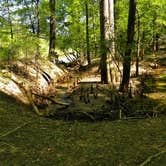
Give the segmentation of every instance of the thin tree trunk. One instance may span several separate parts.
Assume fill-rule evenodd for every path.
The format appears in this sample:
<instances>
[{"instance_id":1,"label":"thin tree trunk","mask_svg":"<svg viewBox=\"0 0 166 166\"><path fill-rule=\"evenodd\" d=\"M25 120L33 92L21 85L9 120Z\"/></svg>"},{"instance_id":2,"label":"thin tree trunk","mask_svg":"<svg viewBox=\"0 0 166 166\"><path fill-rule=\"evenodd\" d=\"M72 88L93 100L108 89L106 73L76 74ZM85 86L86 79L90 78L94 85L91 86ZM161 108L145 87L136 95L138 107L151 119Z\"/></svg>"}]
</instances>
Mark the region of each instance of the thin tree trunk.
<instances>
[{"instance_id":1,"label":"thin tree trunk","mask_svg":"<svg viewBox=\"0 0 166 166\"><path fill-rule=\"evenodd\" d=\"M145 59L144 58L144 46L143 46L145 38L145 31L143 31L142 34L142 38L140 52L141 60Z\"/></svg>"},{"instance_id":2,"label":"thin tree trunk","mask_svg":"<svg viewBox=\"0 0 166 166\"><path fill-rule=\"evenodd\" d=\"M123 58L123 74L122 81L120 87L120 91L124 92L128 92L128 89L130 77L131 57L132 48L133 44L134 36L134 27L135 21L136 5L136 1L134 0L130 0L129 12L128 21L127 38L126 49L125 54Z\"/></svg>"},{"instance_id":3,"label":"thin tree trunk","mask_svg":"<svg viewBox=\"0 0 166 166\"><path fill-rule=\"evenodd\" d=\"M93 31L94 39L93 37L94 47L94 54L96 57L97 53L97 40L96 27L96 21L94 9L93 10L92 18L93 20Z\"/></svg>"},{"instance_id":4,"label":"thin tree trunk","mask_svg":"<svg viewBox=\"0 0 166 166\"><path fill-rule=\"evenodd\" d=\"M12 23L10 10L9 6L9 2L10 1L6 0L7 6L8 17L10 29L10 37L13 41L14 36L13 31L13 24ZM10 62L12 58L12 57L9 53L7 57L9 67L11 65Z\"/></svg>"},{"instance_id":5,"label":"thin tree trunk","mask_svg":"<svg viewBox=\"0 0 166 166\"><path fill-rule=\"evenodd\" d=\"M107 51L106 47L105 34L105 22L104 7L104 0L101 0L100 3L100 45L101 49L100 47L101 55L100 65L101 73L101 82L106 84L108 83L107 70Z\"/></svg>"},{"instance_id":6,"label":"thin tree trunk","mask_svg":"<svg viewBox=\"0 0 166 166\"><path fill-rule=\"evenodd\" d=\"M55 34L56 36L55 27L56 29L55 23L56 25L55 19L55 15L54 17L55 13L55 0L51 0L49 1L50 9L50 14L51 12L50 19L50 34L49 49L49 56L52 57L50 56L55 56L55 50L56 38ZM57 58L59 57L54 57Z\"/></svg>"},{"instance_id":7,"label":"thin tree trunk","mask_svg":"<svg viewBox=\"0 0 166 166\"><path fill-rule=\"evenodd\" d=\"M159 49L159 34L157 33L155 37L155 49L157 53Z\"/></svg>"},{"instance_id":8,"label":"thin tree trunk","mask_svg":"<svg viewBox=\"0 0 166 166\"><path fill-rule=\"evenodd\" d=\"M155 26L156 22L156 18L157 20L156 14L153 19L153 43L152 48L153 46L152 51L153 49L153 54L155 54L156 50L156 34L155 30L156 24Z\"/></svg>"},{"instance_id":9,"label":"thin tree trunk","mask_svg":"<svg viewBox=\"0 0 166 166\"><path fill-rule=\"evenodd\" d=\"M140 76L139 75L139 63L140 49L140 20L139 13L137 10L137 49L136 62L136 77Z\"/></svg>"},{"instance_id":10,"label":"thin tree trunk","mask_svg":"<svg viewBox=\"0 0 166 166\"><path fill-rule=\"evenodd\" d=\"M36 0L36 10L37 24L37 39L38 37L37 50L36 58L37 60L40 55L40 47L39 43L40 33L40 24L39 11L39 0Z\"/></svg>"},{"instance_id":11,"label":"thin tree trunk","mask_svg":"<svg viewBox=\"0 0 166 166\"><path fill-rule=\"evenodd\" d=\"M29 14L29 18L31 25L32 33L35 34L35 29L34 20L30 12ZM28 5L27 1L25 0L24 0L24 4L25 4L27 9L30 11L31 10L29 6ZM31 9L32 7L33 0L31 3Z\"/></svg>"},{"instance_id":12,"label":"thin tree trunk","mask_svg":"<svg viewBox=\"0 0 166 166\"><path fill-rule=\"evenodd\" d=\"M88 2L86 2L86 38L87 50L86 48L87 53L87 57L88 65L92 64L91 63L90 52L89 37L89 17L88 6Z\"/></svg>"},{"instance_id":13,"label":"thin tree trunk","mask_svg":"<svg viewBox=\"0 0 166 166\"><path fill-rule=\"evenodd\" d=\"M31 15L29 15L29 17L31 24L32 33L35 34L35 29L34 22Z\"/></svg>"},{"instance_id":14,"label":"thin tree trunk","mask_svg":"<svg viewBox=\"0 0 166 166\"><path fill-rule=\"evenodd\" d=\"M12 21L10 19L10 29L11 39L13 39L14 38L13 29Z\"/></svg>"},{"instance_id":15,"label":"thin tree trunk","mask_svg":"<svg viewBox=\"0 0 166 166\"><path fill-rule=\"evenodd\" d=\"M13 27L12 23L10 10L9 7L9 2L10 1L6 0L7 6L8 17L10 28L10 36L12 40L14 36L13 31Z\"/></svg>"}]
</instances>

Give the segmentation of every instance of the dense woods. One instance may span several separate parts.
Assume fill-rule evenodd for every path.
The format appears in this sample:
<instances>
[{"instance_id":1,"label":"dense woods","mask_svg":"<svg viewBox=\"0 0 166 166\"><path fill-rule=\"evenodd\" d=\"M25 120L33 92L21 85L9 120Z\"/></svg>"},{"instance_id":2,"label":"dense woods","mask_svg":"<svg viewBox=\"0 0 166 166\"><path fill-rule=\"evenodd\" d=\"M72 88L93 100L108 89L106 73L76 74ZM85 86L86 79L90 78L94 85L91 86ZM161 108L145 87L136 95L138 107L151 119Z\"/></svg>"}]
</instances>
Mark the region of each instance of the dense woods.
<instances>
[{"instance_id":1,"label":"dense woods","mask_svg":"<svg viewBox=\"0 0 166 166\"><path fill-rule=\"evenodd\" d=\"M166 0L62 0L0 0L0 120L2 116L0 131L0 159L4 165L9 165L10 161L3 159L6 153L10 152L9 159L13 159L14 165L22 165L26 157L25 165L29 165L31 161L38 165L45 163L49 165L75 165L120 165L138 165L142 166L149 165L161 165L165 163L165 142L164 138L166 107L166 15ZM31 151L36 151L38 158L26 150L25 155L21 151L21 144L15 147L16 142L10 143L10 135L14 135L15 141L20 137L14 134L33 123L38 125L38 129L33 126L27 131L34 130L32 134L38 141L40 148L27 134L23 135L33 142L34 150L31 143ZM51 135L55 126L59 136ZM21 154L21 159L14 157L17 153ZM134 144L135 152L128 145ZM141 147L141 143L149 149ZM48 142L43 139L48 137ZM67 150L67 145L72 152ZM39 137L42 133L44 138ZM28 146L27 142L22 143ZM75 160L76 155L79 161ZM67 138L69 142L65 144ZM146 144L150 142L152 146ZM141 156L142 152L146 156ZM84 153L81 148L85 149ZM33 110L37 115L33 114Z\"/></svg>"},{"instance_id":2,"label":"dense woods","mask_svg":"<svg viewBox=\"0 0 166 166\"><path fill-rule=\"evenodd\" d=\"M115 63L114 60L121 59L125 62L129 60L127 68L122 61L124 67L121 88L125 84L127 90L129 80L130 70L129 72L130 61L133 62L137 61L137 67L140 56L142 60L145 49L149 49L155 53L158 49L159 45L159 39L165 34L165 3L163 0L159 1L152 1L140 0L132 6L132 2L122 1L81 1L76 1L72 3L69 1L58 2L45 0L43 1L20 1L9 0L5 1L1 1L1 28L1 60L19 59L25 57L32 58L35 56L48 57L48 55L57 56L56 49L65 54L70 50L76 53L82 57L86 57L89 65L92 57L97 57L101 58L101 81L105 83L110 82L112 72L110 66ZM138 74L138 67L137 69L137 76ZM111 58L112 55L115 58Z\"/></svg>"}]
</instances>

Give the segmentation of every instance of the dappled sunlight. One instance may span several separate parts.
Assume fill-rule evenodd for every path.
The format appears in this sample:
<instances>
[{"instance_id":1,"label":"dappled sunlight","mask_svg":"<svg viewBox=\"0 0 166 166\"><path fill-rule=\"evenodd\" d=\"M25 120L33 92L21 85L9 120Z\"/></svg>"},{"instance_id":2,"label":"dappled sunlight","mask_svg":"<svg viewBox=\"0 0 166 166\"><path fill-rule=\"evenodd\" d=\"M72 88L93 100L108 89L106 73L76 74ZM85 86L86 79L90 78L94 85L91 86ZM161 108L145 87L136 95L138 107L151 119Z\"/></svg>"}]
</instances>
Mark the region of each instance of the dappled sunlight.
<instances>
[{"instance_id":1,"label":"dappled sunlight","mask_svg":"<svg viewBox=\"0 0 166 166\"><path fill-rule=\"evenodd\" d=\"M0 166L19 166L23 165L30 166L117 166L165 166L166 160L166 72L166 11L166 0L66 0L60 1L52 0L0 0Z\"/></svg>"},{"instance_id":2,"label":"dappled sunlight","mask_svg":"<svg viewBox=\"0 0 166 166\"><path fill-rule=\"evenodd\" d=\"M17 85L11 80L7 78L2 78L4 77L0 76L0 91L1 91L7 94L8 95L16 97L19 101L20 100L25 103L28 103L27 99Z\"/></svg>"},{"instance_id":3,"label":"dappled sunlight","mask_svg":"<svg viewBox=\"0 0 166 166\"><path fill-rule=\"evenodd\" d=\"M39 60L38 63L38 68L35 63L36 62L30 61L26 61L26 63L20 61L14 62L14 63L10 65L10 68L11 72L7 70L6 69L5 74L3 70L0 79L0 91L17 98L19 100L25 103L29 103L29 102L26 95L24 91L20 86L21 86L27 91L32 90L32 93L36 93L40 94L44 93L45 94L51 94L50 89L51 91L50 87L53 86L52 83L57 81L59 77L64 76L67 72L67 70L62 69L57 66L54 64L48 61L43 60ZM52 89L52 93L54 93L56 89Z\"/></svg>"}]
</instances>

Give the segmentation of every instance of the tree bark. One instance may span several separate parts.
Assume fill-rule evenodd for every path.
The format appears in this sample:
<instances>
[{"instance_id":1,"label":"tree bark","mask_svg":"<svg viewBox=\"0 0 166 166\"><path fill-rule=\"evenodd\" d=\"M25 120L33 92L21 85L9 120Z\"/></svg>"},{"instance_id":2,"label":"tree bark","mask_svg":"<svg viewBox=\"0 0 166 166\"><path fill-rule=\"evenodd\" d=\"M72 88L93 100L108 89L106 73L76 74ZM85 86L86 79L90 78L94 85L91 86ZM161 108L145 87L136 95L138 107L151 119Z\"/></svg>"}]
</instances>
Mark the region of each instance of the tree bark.
<instances>
[{"instance_id":1,"label":"tree bark","mask_svg":"<svg viewBox=\"0 0 166 166\"><path fill-rule=\"evenodd\" d=\"M157 53L159 49L159 35L158 32L155 36L155 49Z\"/></svg>"},{"instance_id":2,"label":"tree bark","mask_svg":"<svg viewBox=\"0 0 166 166\"><path fill-rule=\"evenodd\" d=\"M88 2L86 2L86 38L87 50L86 48L87 53L87 57L88 65L92 64L91 63L90 52L89 37L89 17L88 6Z\"/></svg>"},{"instance_id":3,"label":"tree bark","mask_svg":"<svg viewBox=\"0 0 166 166\"><path fill-rule=\"evenodd\" d=\"M143 43L144 45L145 35L145 31L143 31L141 36L142 36L141 44L140 49L140 55L142 61L144 58L144 47Z\"/></svg>"},{"instance_id":4,"label":"tree bark","mask_svg":"<svg viewBox=\"0 0 166 166\"><path fill-rule=\"evenodd\" d=\"M155 14L153 17L153 43L152 48L153 46L152 50L153 48L153 54L155 54L158 50L157 51L158 47L158 34L156 32L156 23L157 17Z\"/></svg>"},{"instance_id":5,"label":"tree bark","mask_svg":"<svg viewBox=\"0 0 166 166\"><path fill-rule=\"evenodd\" d=\"M113 86L114 86L115 80L115 72L114 72L116 69L116 65L114 63L115 51L114 34L114 0L105 0L105 10L106 24L105 22L106 30L106 40L107 42L106 46L108 50L107 53L107 71L108 83L112 85Z\"/></svg>"},{"instance_id":6,"label":"tree bark","mask_svg":"<svg viewBox=\"0 0 166 166\"><path fill-rule=\"evenodd\" d=\"M93 34L94 36L93 41L94 47L93 45L94 51L94 56L98 55L97 54L97 48L98 50L97 44L97 40L96 27L96 20L95 11L93 7L92 9L92 11L93 15L92 13L93 27Z\"/></svg>"},{"instance_id":7,"label":"tree bark","mask_svg":"<svg viewBox=\"0 0 166 166\"><path fill-rule=\"evenodd\" d=\"M37 47L36 60L39 58L40 54L40 47L39 43L40 33L40 23L39 10L39 0L36 0L36 10L37 24L37 36L38 40Z\"/></svg>"},{"instance_id":8,"label":"tree bark","mask_svg":"<svg viewBox=\"0 0 166 166\"><path fill-rule=\"evenodd\" d=\"M50 18L50 37L49 41L50 39L49 44L49 54L50 58L51 56L55 56L55 50L56 38L55 33L56 35L55 30L56 26L54 25L56 24L55 19L55 0L51 0L49 1L50 13L51 13ZM56 56L55 58L57 58Z\"/></svg>"},{"instance_id":9,"label":"tree bark","mask_svg":"<svg viewBox=\"0 0 166 166\"><path fill-rule=\"evenodd\" d=\"M13 31L13 26L11 18L11 14L9 6L9 2L10 1L6 0L7 6L8 17L10 28L10 36L12 40L14 36Z\"/></svg>"},{"instance_id":10,"label":"tree bark","mask_svg":"<svg viewBox=\"0 0 166 166\"><path fill-rule=\"evenodd\" d=\"M30 24L30 26L33 34L35 34L35 25L33 17L31 14L32 13L28 13L31 26ZM24 3L26 7L29 11L33 10L31 9L33 4L32 3L34 2L31 2L31 8L28 6L28 2L25 0L24 1ZM34 16L34 13L33 14Z\"/></svg>"},{"instance_id":11,"label":"tree bark","mask_svg":"<svg viewBox=\"0 0 166 166\"><path fill-rule=\"evenodd\" d=\"M105 34L105 22L104 7L104 2L106 1L102 0L100 2L100 45L101 49L100 47L101 55L100 65L101 73L101 82L106 84L108 83L107 70L107 51L106 47Z\"/></svg>"},{"instance_id":12,"label":"tree bark","mask_svg":"<svg viewBox=\"0 0 166 166\"><path fill-rule=\"evenodd\" d=\"M139 75L139 63L140 49L140 20L139 13L137 10L137 49L136 62L136 74L135 72L137 78Z\"/></svg>"},{"instance_id":13,"label":"tree bark","mask_svg":"<svg viewBox=\"0 0 166 166\"><path fill-rule=\"evenodd\" d=\"M131 59L131 55L132 49L134 38L134 26L135 22L136 6L136 0L130 0L129 10L128 21L127 38L126 48L124 57L123 58L123 74L122 81L120 87L120 91L124 92L128 92L128 89L130 77Z\"/></svg>"},{"instance_id":14,"label":"tree bark","mask_svg":"<svg viewBox=\"0 0 166 166\"><path fill-rule=\"evenodd\" d=\"M101 61L100 65L101 73L101 82L104 83L113 83L113 78L111 65L112 61L112 57L113 57L115 52L114 45L114 4L113 0L101 0L100 3L100 30L101 48Z\"/></svg>"}]
</instances>

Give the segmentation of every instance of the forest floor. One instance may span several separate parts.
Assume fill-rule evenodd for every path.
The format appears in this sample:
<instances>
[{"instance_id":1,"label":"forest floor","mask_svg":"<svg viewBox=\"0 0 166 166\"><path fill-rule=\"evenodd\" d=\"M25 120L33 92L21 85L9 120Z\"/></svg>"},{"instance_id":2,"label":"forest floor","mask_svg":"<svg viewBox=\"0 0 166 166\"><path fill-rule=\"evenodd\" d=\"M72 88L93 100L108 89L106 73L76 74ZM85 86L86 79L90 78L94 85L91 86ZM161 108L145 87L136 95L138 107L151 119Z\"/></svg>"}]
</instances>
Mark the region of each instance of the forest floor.
<instances>
[{"instance_id":1,"label":"forest floor","mask_svg":"<svg viewBox=\"0 0 166 166\"><path fill-rule=\"evenodd\" d=\"M166 116L163 114L156 116L150 116L144 119L124 119L111 121L108 119L102 119L93 121L94 117L86 113L87 112L98 107L102 107L105 100L105 93L99 92L98 98L94 98L94 94L90 94L90 103L86 104L84 101L80 101L78 94L73 95L74 101L77 101L77 105L73 105L67 109L80 111L83 107L85 111L85 116L91 118L88 121L77 117L72 118L68 117L46 118L37 116L30 107L23 104L8 96L3 93L0 93L0 165L5 166L14 165L39 166L52 165L73 166L77 165L81 166L85 165L128 166L165 166L166 160ZM165 112L166 90L166 76L165 65L162 66L152 71L156 80L148 78L147 83L153 90L152 92L146 94L147 97L143 100L139 99L132 99L128 107L133 107L133 109L138 109L149 110L153 109ZM164 61L164 56L159 56L158 61L163 64ZM85 85L85 88L91 88L91 83ZM95 89L96 83L94 83L94 91ZM64 85L60 87L63 88Z\"/></svg>"},{"instance_id":2,"label":"forest floor","mask_svg":"<svg viewBox=\"0 0 166 166\"><path fill-rule=\"evenodd\" d=\"M98 70L98 66L94 65L85 72L79 73L74 76L72 81L68 83L59 83L59 86L57 86L57 93L56 97L65 102L69 102L72 106L65 108L57 105L53 107L53 114L52 118L58 119L75 120L91 120L93 121L98 120L102 120L119 119L119 109L122 110L121 118L128 116L132 116L140 118L139 114L154 114L165 114L166 104L166 65L165 61L166 57L165 53L161 53L156 56L158 57L152 55L146 56L146 60L142 61L140 64L140 74L139 78L131 77L132 83L139 82L142 74L148 73L147 77L145 81L144 94L143 98L138 95L134 96L134 86L136 85L131 85L132 91L132 98L127 99L125 103L117 102L121 100L121 96L117 95L118 91L109 85L101 84L100 81L100 75ZM73 88L73 82L75 85L75 89L71 96L68 98L66 94L68 90ZM154 69L153 68L154 61L157 61L158 67ZM135 67L133 64L131 70L134 71ZM78 84L74 82L79 78ZM124 109L128 112L126 116ZM139 88L135 89L139 91ZM148 63L146 62L148 58ZM119 85L119 83L116 84Z\"/></svg>"}]
</instances>

